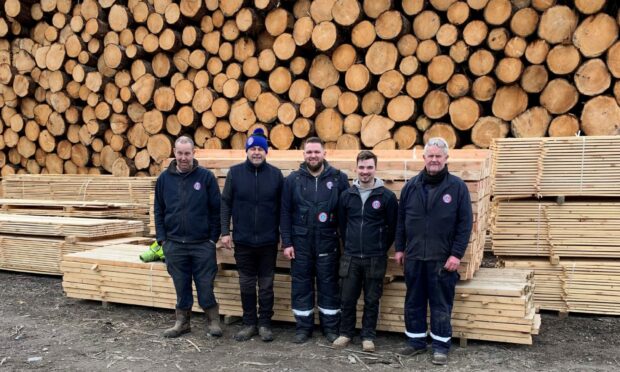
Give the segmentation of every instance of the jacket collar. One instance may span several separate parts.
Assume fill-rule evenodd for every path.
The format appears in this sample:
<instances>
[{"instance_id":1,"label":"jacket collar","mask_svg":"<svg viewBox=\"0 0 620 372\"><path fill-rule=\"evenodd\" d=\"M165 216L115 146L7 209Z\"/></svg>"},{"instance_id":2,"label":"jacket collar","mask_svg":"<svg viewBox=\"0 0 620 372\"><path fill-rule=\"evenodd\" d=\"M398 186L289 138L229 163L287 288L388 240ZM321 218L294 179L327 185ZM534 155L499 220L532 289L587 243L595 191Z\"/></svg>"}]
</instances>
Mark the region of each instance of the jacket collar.
<instances>
[{"instance_id":1,"label":"jacket collar","mask_svg":"<svg viewBox=\"0 0 620 372\"><path fill-rule=\"evenodd\" d=\"M258 167L253 164L252 164L250 160L246 158L245 162L244 163L247 168L251 171L252 171L256 170L261 171L266 167L267 161L268 160L263 161Z\"/></svg>"},{"instance_id":2,"label":"jacket collar","mask_svg":"<svg viewBox=\"0 0 620 372\"><path fill-rule=\"evenodd\" d=\"M176 159L173 159L167 168L167 171L172 174L184 176L193 173L199 166L199 162L195 159L193 159L193 162L192 167L188 172L184 173L179 173L177 169L177 163Z\"/></svg>"}]
</instances>

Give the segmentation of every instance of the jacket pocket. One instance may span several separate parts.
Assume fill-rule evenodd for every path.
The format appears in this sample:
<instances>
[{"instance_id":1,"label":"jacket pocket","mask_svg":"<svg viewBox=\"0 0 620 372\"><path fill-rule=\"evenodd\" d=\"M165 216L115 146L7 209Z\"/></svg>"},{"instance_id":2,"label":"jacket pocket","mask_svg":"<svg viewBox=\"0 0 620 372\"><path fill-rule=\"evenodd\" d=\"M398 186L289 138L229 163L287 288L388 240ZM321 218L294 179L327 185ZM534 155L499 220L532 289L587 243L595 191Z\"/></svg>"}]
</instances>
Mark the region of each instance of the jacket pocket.
<instances>
[{"instance_id":1,"label":"jacket pocket","mask_svg":"<svg viewBox=\"0 0 620 372\"><path fill-rule=\"evenodd\" d=\"M308 228L303 227L301 226L297 226L293 225L292 230L292 235L295 236L304 236L308 234Z\"/></svg>"},{"instance_id":2,"label":"jacket pocket","mask_svg":"<svg viewBox=\"0 0 620 372\"><path fill-rule=\"evenodd\" d=\"M347 278L349 274L352 257L350 256L344 256L340 258L339 272L339 276L342 278Z\"/></svg>"},{"instance_id":3,"label":"jacket pocket","mask_svg":"<svg viewBox=\"0 0 620 372\"><path fill-rule=\"evenodd\" d=\"M387 257L383 256L378 257L372 257L370 260L370 270L366 272L366 279L381 279L385 277L387 266Z\"/></svg>"}]
</instances>

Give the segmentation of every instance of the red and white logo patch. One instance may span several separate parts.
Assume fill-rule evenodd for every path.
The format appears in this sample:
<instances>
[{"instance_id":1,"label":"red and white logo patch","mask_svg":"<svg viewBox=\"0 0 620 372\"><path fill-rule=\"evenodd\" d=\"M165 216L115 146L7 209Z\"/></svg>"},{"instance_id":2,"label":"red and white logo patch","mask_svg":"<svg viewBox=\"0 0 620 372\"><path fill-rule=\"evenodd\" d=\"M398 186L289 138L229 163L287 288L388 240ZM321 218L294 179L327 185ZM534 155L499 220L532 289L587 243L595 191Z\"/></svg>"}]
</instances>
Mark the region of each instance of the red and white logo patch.
<instances>
[{"instance_id":1,"label":"red and white logo patch","mask_svg":"<svg viewBox=\"0 0 620 372\"><path fill-rule=\"evenodd\" d=\"M199 191L201 188L201 184L198 182L196 182L193 186L193 188L197 191Z\"/></svg>"},{"instance_id":2,"label":"red and white logo patch","mask_svg":"<svg viewBox=\"0 0 620 372\"><path fill-rule=\"evenodd\" d=\"M381 202L378 200L376 200L372 202L372 205L373 209L379 209L381 206Z\"/></svg>"},{"instance_id":3,"label":"red and white logo patch","mask_svg":"<svg viewBox=\"0 0 620 372\"><path fill-rule=\"evenodd\" d=\"M451 203L452 199L451 195L449 194L444 194L442 197L443 202L447 204Z\"/></svg>"}]
</instances>

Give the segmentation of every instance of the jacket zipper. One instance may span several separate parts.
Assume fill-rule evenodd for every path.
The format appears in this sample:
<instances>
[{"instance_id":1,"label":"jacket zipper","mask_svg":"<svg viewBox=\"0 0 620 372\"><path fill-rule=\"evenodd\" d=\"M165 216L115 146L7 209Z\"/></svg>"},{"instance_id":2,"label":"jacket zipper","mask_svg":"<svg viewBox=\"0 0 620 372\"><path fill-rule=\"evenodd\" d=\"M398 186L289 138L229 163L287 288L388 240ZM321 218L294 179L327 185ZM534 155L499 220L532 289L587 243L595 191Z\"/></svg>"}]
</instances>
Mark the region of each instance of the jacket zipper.
<instances>
[{"instance_id":1,"label":"jacket zipper","mask_svg":"<svg viewBox=\"0 0 620 372\"><path fill-rule=\"evenodd\" d=\"M257 241L257 224L258 204L258 169L255 169L255 191L254 218L254 238L255 244Z\"/></svg>"}]
</instances>

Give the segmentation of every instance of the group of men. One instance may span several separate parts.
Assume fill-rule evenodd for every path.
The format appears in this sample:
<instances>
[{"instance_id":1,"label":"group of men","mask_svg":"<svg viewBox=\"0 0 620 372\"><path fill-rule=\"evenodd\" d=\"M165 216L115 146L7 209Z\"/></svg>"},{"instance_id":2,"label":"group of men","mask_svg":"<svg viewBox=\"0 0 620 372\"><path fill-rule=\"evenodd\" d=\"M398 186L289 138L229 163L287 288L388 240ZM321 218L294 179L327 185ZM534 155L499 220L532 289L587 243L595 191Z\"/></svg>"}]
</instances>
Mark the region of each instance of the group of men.
<instances>
[{"instance_id":1,"label":"group of men","mask_svg":"<svg viewBox=\"0 0 620 372\"><path fill-rule=\"evenodd\" d=\"M374 352L379 306L388 259L388 249L395 243L395 260L403 266L407 289L404 309L407 343L399 352L404 355L420 354L427 351L427 308L430 304L431 319L432 363L445 365L451 342L451 315L456 283L460 277L457 270L468 243L472 227L471 204L466 184L447 170L448 144L441 138L429 139L424 148L424 169L406 183L400 194L400 202L376 175L378 159L371 151L363 150L357 155L356 178L350 186L346 174L330 165L325 159L324 145L318 137L307 138L303 146L304 162L285 179L279 169L267 163L268 143L263 131L258 129L246 140L247 159L229 170L221 196L214 174L194 160L194 144L189 137L179 137L174 146L175 158L157 180L155 199L155 216L157 240L163 247L168 271L173 280L177 296L175 325L163 333L167 337L177 337L190 331L190 317L193 304L192 279L196 287L198 302L206 314L208 335L222 336L218 306L212 289L217 270L215 244L220 237L225 248L233 249L238 271L244 325L234 338L245 342L258 334L263 341L273 341L272 323L274 298L273 283L279 245L284 256L291 261L292 309L296 322L295 343L305 343L312 335L314 327L315 293L322 332L328 341L340 349L349 345L355 334L357 303L363 289L364 299L361 335L363 351Z\"/></svg>"}]
</instances>

